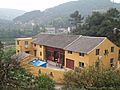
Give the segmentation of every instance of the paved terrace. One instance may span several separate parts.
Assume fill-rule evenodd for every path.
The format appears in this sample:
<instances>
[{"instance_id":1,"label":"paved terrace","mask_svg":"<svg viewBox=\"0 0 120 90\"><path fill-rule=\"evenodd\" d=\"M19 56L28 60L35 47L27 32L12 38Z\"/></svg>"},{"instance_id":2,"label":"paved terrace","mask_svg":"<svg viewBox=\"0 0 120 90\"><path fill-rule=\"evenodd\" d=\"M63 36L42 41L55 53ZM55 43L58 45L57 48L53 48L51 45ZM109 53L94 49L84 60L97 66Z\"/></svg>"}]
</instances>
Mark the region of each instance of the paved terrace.
<instances>
[{"instance_id":1,"label":"paved terrace","mask_svg":"<svg viewBox=\"0 0 120 90\"><path fill-rule=\"evenodd\" d=\"M29 64L28 63L30 59L30 58L31 57L27 58L21 61L21 66L33 74L33 75L37 76L39 73L40 70L42 74L46 74L52 78L53 78L53 80L57 83L62 83L63 82L62 77L63 79L63 75L65 71L65 69L62 69L53 65L49 64L48 63L47 68L39 67L34 66ZM52 71L52 76L51 74Z\"/></svg>"}]
</instances>

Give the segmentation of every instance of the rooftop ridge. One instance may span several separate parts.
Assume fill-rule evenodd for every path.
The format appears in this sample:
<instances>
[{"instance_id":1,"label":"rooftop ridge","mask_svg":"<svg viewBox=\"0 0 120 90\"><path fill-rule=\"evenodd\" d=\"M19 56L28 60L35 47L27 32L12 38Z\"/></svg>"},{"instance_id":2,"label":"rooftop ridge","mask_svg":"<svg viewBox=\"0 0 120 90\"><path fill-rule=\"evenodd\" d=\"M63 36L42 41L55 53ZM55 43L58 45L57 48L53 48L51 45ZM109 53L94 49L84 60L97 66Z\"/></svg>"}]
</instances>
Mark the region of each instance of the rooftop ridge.
<instances>
[{"instance_id":1,"label":"rooftop ridge","mask_svg":"<svg viewBox=\"0 0 120 90\"><path fill-rule=\"evenodd\" d=\"M105 37L91 37L87 36L89 37L85 36L81 36L75 40L64 48L64 49L72 51L79 52L88 53L93 50L103 42L105 42L103 41L107 38ZM93 43L93 41L94 41L94 42Z\"/></svg>"},{"instance_id":2,"label":"rooftop ridge","mask_svg":"<svg viewBox=\"0 0 120 90\"><path fill-rule=\"evenodd\" d=\"M81 35L79 35L79 37L69 44L65 47L63 48L65 49L75 42L80 38L83 36Z\"/></svg>"},{"instance_id":3,"label":"rooftop ridge","mask_svg":"<svg viewBox=\"0 0 120 90\"><path fill-rule=\"evenodd\" d=\"M83 37L94 38L105 38L107 37L103 37L91 36L81 36Z\"/></svg>"}]
</instances>

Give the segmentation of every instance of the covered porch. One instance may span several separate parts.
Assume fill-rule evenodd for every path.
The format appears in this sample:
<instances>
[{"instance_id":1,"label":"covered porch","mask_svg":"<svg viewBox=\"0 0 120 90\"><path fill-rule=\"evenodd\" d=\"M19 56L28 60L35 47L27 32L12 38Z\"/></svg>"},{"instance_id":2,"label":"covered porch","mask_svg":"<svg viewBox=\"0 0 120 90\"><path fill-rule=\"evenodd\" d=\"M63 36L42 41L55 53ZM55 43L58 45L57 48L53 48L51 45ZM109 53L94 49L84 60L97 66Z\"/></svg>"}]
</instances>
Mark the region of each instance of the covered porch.
<instances>
[{"instance_id":1,"label":"covered porch","mask_svg":"<svg viewBox=\"0 0 120 90\"><path fill-rule=\"evenodd\" d=\"M48 66L53 67L59 68L63 68L64 64L65 53L64 50L57 48L45 46L45 57L48 64Z\"/></svg>"}]
</instances>

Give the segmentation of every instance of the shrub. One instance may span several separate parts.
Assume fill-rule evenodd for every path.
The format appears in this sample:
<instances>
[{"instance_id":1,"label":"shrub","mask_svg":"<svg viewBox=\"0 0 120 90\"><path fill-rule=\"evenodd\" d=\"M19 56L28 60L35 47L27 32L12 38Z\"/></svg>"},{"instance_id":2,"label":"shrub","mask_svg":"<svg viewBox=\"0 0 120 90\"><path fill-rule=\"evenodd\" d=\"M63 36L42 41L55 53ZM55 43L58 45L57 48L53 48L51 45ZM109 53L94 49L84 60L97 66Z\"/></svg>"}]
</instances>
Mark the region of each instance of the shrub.
<instances>
[{"instance_id":1,"label":"shrub","mask_svg":"<svg viewBox=\"0 0 120 90\"><path fill-rule=\"evenodd\" d=\"M67 90L78 90L76 89L80 90L84 88L84 89L95 90L108 90L109 87L109 90L115 90L119 89L120 85L120 72L114 71L113 69L105 70L107 71L102 71L102 70L98 68L90 67L89 69L85 69L77 68L74 70L69 71L64 74L64 81L65 87L63 87Z\"/></svg>"}]
</instances>

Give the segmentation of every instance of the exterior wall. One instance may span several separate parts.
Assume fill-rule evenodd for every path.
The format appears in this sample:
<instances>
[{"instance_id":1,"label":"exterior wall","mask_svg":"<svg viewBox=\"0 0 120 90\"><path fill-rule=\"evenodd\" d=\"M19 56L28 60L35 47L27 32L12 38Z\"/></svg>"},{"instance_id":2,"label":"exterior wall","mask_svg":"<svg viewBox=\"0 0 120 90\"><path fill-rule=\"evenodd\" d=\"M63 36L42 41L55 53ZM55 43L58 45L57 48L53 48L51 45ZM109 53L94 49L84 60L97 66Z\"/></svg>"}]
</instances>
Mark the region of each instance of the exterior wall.
<instances>
[{"instance_id":1,"label":"exterior wall","mask_svg":"<svg viewBox=\"0 0 120 90\"><path fill-rule=\"evenodd\" d=\"M75 52L72 51L72 54L69 54L67 50L65 52L65 62L64 64L66 69L66 59L69 59L74 61L74 68L77 67L79 67L79 62L83 62L84 63L84 67L88 67L96 64L94 63L98 61L98 58L100 55L102 57L100 61L101 66L106 69L109 68L110 68L110 59L113 58L114 58L114 66L117 67L118 62L118 58L119 48L117 46L107 39L105 39L104 42L103 42L90 52L86 54L85 55L84 57L80 56L79 57L79 53ZM31 39L29 38L20 38L16 39L16 52L17 54L18 50L23 52L28 51L30 51L30 54L34 55L34 50L36 50L36 57L37 57L43 60L45 59L45 47L43 45L39 45L31 44L32 40L32 37ZM100 49L100 53L99 56L97 55L96 54L96 49ZM25 47L25 41L28 41L28 48ZM108 50L109 53L106 55L104 55L105 50ZM111 47L114 47L114 51L112 54L111 51ZM17 40L19 41L19 45L17 45ZM40 54L41 51L41 56Z\"/></svg>"},{"instance_id":2,"label":"exterior wall","mask_svg":"<svg viewBox=\"0 0 120 90\"><path fill-rule=\"evenodd\" d=\"M32 46L31 41L32 43L32 38L17 38L16 41L16 53L18 53L18 51L24 52L29 51L30 51L30 54L32 54ZM26 41L28 41L28 45L26 47L25 42ZM19 45L18 43L19 40Z\"/></svg>"},{"instance_id":3,"label":"exterior wall","mask_svg":"<svg viewBox=\"0 0 120 90\"><path fill-rule=\"evenodd\" d=\"M34 50L36 50L36 57L37 57L43 60L45 59L45 50L43 45L38 45L32 44L33 50L32 51L33 53L32 54L34 55ZM41 53L41 54L40 55L40 53Z\"/></svg>"},{"instance_id":4,"label":"exterior wall","mask_svg":"<svg viewBox=\"0 0 120 90\"><path fill-rule=\"evenodd\" d=\"M30 55L24 58L25 59L20 60L20 65L26 67L26 66L33 57L34 59L34 56L32 55Z\"/></svg>"},{"instance_id":5,"label":"exterior wall","mask_svg":"<svg viewBox=\"0 0 120 90\"><path fill-rule=\"evenodd\" d=\"M107 69L111 67L110 64L110 59L113 58L114 58L114 67L116 68L118 64L118 58L119 48L109 40L107 39L105 39L103 43L102 43L98 46L92 51L89 53L84 55L86 56L83 57L78 55L80 54L76 52L72 52L72 54L69 54L68 51L65 51L65 68L66 66L66 59L69 59L74 60L74 68L77 67L79 67L79 62L83 62L84 63L84 67L87 67L95 65L95 64L98 60L98 57L101 57L100 64L101 65L103 69ZM100 49L100 54L98 55L96 55L96 49ZM104 55L105 50L108 50L108 54L106 55ZM114 47L114 52L111 52L111 47Z\"/></svg>"},{"instance_id":6,"label":"exterior wall","mask_svg":"<svg viewBox=\"0 0 120 90\"><path fill-rule=\"evenodd\" d=\"M118 59L119 48L109 40L107 39L105 39L103 43L102 43L91 52L89 54L90 65L96 64L94 63L98 61L98 57L101 56L102 56L101 61L100 59L100 64L102 67L102 68L106 69L110 68L110 59L113 58L114 58L114 66L117 67ZM100 56L96 55L96 49L100 49L100 55L98 55ZM108 54L106 55L104 55L105 50L108 50ZM111 52L111 47L114 47L114 52Z\"/></svg>"},{"instance_id":7,"label":"exterior wall","mask_svg":"<svg viewBox=\"0 0 120 90\"><path fill-rule=\"evenodd\" d=\"M114 66L118 67L117 66L118 62L118 58L119 48L117 46L107 39L105 39L103 43L102 43L90 52L89 53L84 55L84 57L78 55L80 54L76 52L72 52L72 54L69 54L67 50L65 52L65 62L64 64L66 69L66 59L69 59L74 61L74 68L77 67L79 67L79 62L83 62L84 63L84 67L88 67L96 64L94 63L98 61L98 57L101 56L102 56L101 60L100 61L101 66L106 69L109 68L110 68L110 58L114 58ZM37 57L43 60L45 59L45 48L42 44L40 48L40 45L35 45L31 43L32 41L32 37L31 39L26 38L22 39L24 38L18 38L20 39L16 39L16 54L18 50L23 52L28 51L30 51L30 54L34 55L34 50L38 51L36 53L36 57ZM41 73L45 74L50 75L51 71L53 74L54 75L50 78L52 78L58 83L62 82L62 80L64 72L63 70L56 70L48 68L36 67L29 64L28 63L30 59L34 57L35 56L31 56L26 58L25 57L24 62L22 60L21 65L21 66L25 68L35 75L38 75L40 69L41 71ZM100 56L96 55L96 49L100 49ZM28 48L25 48L25 41L28 41ZM109 53L106 55L104 55L104 51L107 50L108 50ZM114 47L114 51L112 54L111 51L111 47ZM19 45L17 45L17 40L19 40ZM43 54L41 55L40 56L40 51Z\"/></svg>"},{"instance_id":8,"label":"exterior wall","mask_svg":"<svg viewBox=\"0 0 120 90\"><path fill-rule=\"evenodd\" d=\"M39 69L41 72L41 74L48 74L46 75L50 76L50 78L51 78L57 83L63 83L63 76L65 71L64 70L60 70L48 68L38 67L28 64L30 59L34 58L31 56L27 56L29 57L24 58L24 60L21 60L20 65L28 71L32 73L32 74L37 76L38 74L39 76ZM51 77L51 73L52 71L52 75Z\"/></svg>"},{"instance_id":9,"label":"exterior wall","mask_svg":"<svg viewBox=\"0 0 120 90\"><path fill-rule=\"evenodd\" d=\"M79 67L79 62L83 62L85 67L87 67L89 64L89 56L87 55L83 56L85 57L79 56L79 53L73 52L71 53L73 54L69 54L68 51L65 51L65 68L66 66L66 59L69 59L74 60L74 68L77 67Z\"/></svg>"},{"instance_id":10,"label":"exterior wall","mask_svg":"<svg viewBox=\"0 0 120 90\"><path fill-rule=\"evenodd\" d=\"M40 68L33 72L34 76L35 74L38 75L39 74L39 70L41 70L41 74L46 74L51 78L57 83L63 83L64 72L66 71L62 70L57 70L49 68L38 67ZM52 76L51 74L52 72Z\"/></svg>"}]
</instances>

